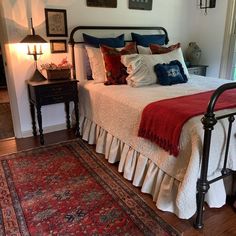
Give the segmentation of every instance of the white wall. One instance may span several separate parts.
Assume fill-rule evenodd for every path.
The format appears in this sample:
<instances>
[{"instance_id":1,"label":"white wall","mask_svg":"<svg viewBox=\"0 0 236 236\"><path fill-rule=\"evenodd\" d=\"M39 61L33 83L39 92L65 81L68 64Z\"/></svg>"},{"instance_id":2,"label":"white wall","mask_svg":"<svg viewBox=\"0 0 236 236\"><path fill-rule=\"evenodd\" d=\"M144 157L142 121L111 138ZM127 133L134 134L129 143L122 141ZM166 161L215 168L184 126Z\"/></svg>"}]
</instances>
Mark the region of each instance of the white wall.
<instances>
[{"instance_id":1,"label":"white wall","mask_svg":"<svg viewBox=\"0 0 236 236\"><path fill-rule=\"evenodd\" d=\"M191 35L189 40L197 42L202 51L201 62L202 64L209 65L207 72L207 76L219 77L221 60L223 46L225 26L226 20L227 8L228 0L216 1L216 8L208 9L206 16L204 10L196 9L196 1L193 0L193 4L191 8L193 12L191 22L192 20L192 26Z\"/></svg>"},{"instance_id":2,"label":"white wall","mask_svg":"<svg viewBox=\"0 0 236 236\"><path fill-rule=\"evenodd\" d=\"M203 52L203 63L210 64L209 75L217 75L219 70L220 55L222 46L223 33L226 4L227 0L217 2L217 8L210 10L208 16L202 15L200 10L196 8L196 0L153 0L153 7L152 11L148 11L132 10L128 9L128 0L118 0L118 4L117 8L94 8L86 6L86 0L69 0L65 1L57 0L16 0L12 1L6 0L1 0L9 44L5 46L9 49L9 54L7 59L11 64L12 75L10 79L15 88L16 100L12 102L17 104L20 124L20 132L16 133L18 137L25 136L31 134L31 119L29 110L27 90L25 81L30 78L34 70L33 62L32 58L19 52L19 45L16 44L29 32L28 27L28 20L32 15L36 32L46 38L44 8L59 8L67 10L68 31L70 32L72 28L78 25L102 25L145 26L163 26L168 30L169 34L170 42L181 42L183 48L185 49L190 41L197 41ZM58 127L65 127L65 117L63 105L59 104L42 107L42 113L44 130L46 126L54 130ZM58 62L67 55L63 54L54 56L46 54L40 58L39 63L50 62ZM217 23L217 28L213 27Z\"/></svg>"}]
</instances>

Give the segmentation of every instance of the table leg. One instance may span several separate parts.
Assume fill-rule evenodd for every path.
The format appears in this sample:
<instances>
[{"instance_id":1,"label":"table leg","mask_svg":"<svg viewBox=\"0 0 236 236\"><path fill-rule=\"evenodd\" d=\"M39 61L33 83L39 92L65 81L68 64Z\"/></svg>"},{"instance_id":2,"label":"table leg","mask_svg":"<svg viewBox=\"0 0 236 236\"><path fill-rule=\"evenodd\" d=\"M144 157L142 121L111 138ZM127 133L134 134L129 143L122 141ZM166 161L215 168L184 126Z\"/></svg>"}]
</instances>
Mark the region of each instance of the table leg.
<instances>
[{"instance_id":1,"label":"table leg","mask_svg":"<svg viewBox=\"0 0 236 236\"><path fill-rule=\"evenodd\" d=\"M75 133L77 137L80 135L79 124L79 113L78 104L78 100L75 100L74 103L75 114L76 122L76 133Z\"/></svg>"},{"instance_id":2,"label":"table leg","mask_svg":"<svg viewBox=\"0 0 236 236\"><path fill-rule=\"evenodd\" d=\"M40 141L41 145L45 144L44 143L44 139L42 125L42 119L41 110L41 106L36 106L37 112L37 116L39 129Z\"/></svg>"},{"instance_id":3,"label":"table leg","mask_svg":"<svg viewBox=\"0 0 236 236\"><path fill-rule=\"evenodd\" d=\"M31 101L30 103L30 110L32 121L32 125L33 135L36 136L37 136L36 124L35 117L35 110L34 105Z\"/></svg>"},{"instance_id":4,"label":"table leg","mask_svg":"<svg viewBox=\"0 0 236 236\"><path fill-rule=\"evenodd\" d=\"M69 102L65 102L65 107L66 117L67 129L70 129L71 125L70 127L70 122L69 107Z\"/></svg>"}]
</instances>

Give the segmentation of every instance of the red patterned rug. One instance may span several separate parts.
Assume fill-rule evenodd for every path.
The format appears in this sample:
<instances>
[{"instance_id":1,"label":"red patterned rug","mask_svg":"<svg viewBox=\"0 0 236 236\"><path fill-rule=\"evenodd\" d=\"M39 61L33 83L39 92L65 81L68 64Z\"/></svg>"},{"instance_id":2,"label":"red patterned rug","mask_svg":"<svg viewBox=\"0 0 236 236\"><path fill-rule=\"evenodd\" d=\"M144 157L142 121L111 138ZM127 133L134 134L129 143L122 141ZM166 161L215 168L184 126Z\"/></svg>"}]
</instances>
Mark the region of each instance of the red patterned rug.
<instances>
[{"instance_id":1,"label":"red patterned rug","mask_svg":"<svg viewBox=\"0 0 236 236\"><path fill-rule=\"evenodd\" d=\"M42 147L35 149L1 157L0 174L0 235L64 235L135 235L179 235L177 231L165 222L145 203L143 199L128 186L120 175L109 169L108 167L95 152L82 141L76 140L46 147Z\"/></svg>"}]
</instances>

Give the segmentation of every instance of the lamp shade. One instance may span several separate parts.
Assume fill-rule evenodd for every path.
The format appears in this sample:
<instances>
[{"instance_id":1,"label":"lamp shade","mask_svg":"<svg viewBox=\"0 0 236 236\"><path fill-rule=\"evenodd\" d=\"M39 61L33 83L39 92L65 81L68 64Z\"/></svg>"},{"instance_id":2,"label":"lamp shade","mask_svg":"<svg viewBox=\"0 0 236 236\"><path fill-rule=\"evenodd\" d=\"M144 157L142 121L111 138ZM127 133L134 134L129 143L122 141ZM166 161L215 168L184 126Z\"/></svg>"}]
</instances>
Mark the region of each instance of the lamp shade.
<instances>
[{"instance_id":1,"label":"lamp shade","mask_svg":"<svg viewBox=\"0 0 236 236\"><path fill-rule=\"evenodd\" d=\"M46 43L48 42L41 37L42 36L37 35L33 34L35 35L28 35L19 42L22 43Z\"/></svg>"}]
</instances>

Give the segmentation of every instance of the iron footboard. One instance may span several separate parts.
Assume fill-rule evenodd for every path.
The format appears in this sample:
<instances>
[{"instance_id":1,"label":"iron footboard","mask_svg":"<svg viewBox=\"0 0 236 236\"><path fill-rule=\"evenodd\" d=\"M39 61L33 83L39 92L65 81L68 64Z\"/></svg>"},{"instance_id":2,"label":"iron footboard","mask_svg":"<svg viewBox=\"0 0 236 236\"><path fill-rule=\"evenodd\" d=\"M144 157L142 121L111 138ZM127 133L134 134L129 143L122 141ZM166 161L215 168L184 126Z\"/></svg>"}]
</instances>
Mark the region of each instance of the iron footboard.
<instances>
[{"instance_id":1,"label":"iron footboard","mask_svg":"<svg viewBox=\"0 0 236 236\"><path fill-rule=\"evenodd\" d=\"M235 119L236 112L232 113L225 114L221 116L216 117L214 111L215 105L217 101L220 96L224 91L236 88L236 82L231 82L233 83L228 83L221 86L217 89L215 91L211 97L205 114L201 121L203 125L204 131L203 151L200 177L197 182L197 194L196 198L197 202L197 214L196 219L194 225L197 229L203 228L203 209L205 198L205 196L209 189L211 184L232 174L233 174L233 171L227 168L227 164L229 149L231 134L232 126ZM228 129L224 159L224 164L221 170L221 175L209 181L207 178L208 167L209 161L209 156L211 144L211 140L212 132L218 120L222 119L228 119L229 124Z\"/></svg>"}]
</instances>

